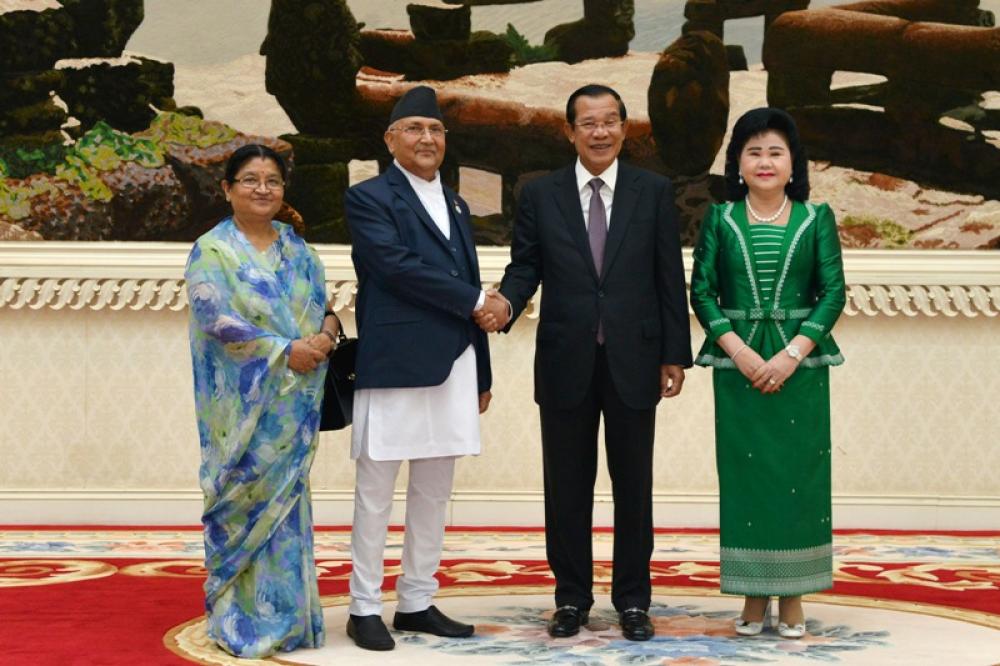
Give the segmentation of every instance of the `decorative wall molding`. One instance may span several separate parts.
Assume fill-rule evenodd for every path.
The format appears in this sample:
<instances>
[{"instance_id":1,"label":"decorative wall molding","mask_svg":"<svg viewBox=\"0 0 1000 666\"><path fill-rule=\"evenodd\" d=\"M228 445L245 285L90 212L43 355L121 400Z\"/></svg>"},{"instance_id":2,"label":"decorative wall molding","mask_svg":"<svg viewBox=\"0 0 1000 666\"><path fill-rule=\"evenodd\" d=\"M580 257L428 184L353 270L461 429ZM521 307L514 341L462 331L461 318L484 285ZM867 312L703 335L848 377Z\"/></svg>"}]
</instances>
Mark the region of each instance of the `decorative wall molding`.
<instances>
[{"instance_id":1,"label":"decorative wall molding","mask_svg":"<svg viewBox=\"0 0 1000 666\"><path fill-rule=\"evenodd\" d=\"M852 284L848 286L845 314L852 316L860 314L871 316L883 315L888 316L904 315L912 317L918 315L955 317L960 315L968 317L984 316L995 317L1000 313L1000 287L979 285L975 286L909 285L864 285Z\"/></svg>"},{"instance_id":2,"label":"decorative wall molding","mask_svg":"<svg viewBox=\"0 0 1000 666\"><path fill-rule=\"evenodd\" d=\"M40 309L183 310L188 305L182 276L190 245L177 243L91 243L46 241L42 242L0 242L0 309ZM848 299L845 315L898 316L995 317L1000 315L1000 252L968 251L846 250L844 256L848 285ZM350 246L321 244L317 248L327 268L328 289L337 310L353 309L356 281L350 258ZM485 285L497 284L510 255L507 247L482 247L478 252ZM683 251L687 276L691 267L691 249Z\"/></svg>"},{"instance_id":3,"label":"decorative wall molding","mask_svg":"<svg viewBox=\"0 0 1000 666\"><path fill-rule=\"evenodd\" d=\"M0 307L40 309L44 308L80 310L86 307L95 310L105 309L120 310L127 307L132 310L161 310L165 308L177 311L187 307L187 298L183 280L134 279L54 278L5 278L0 281Z\"/></svg>"},{"instance_id":4,"label":"decorative wall molding","mask_svg":"<svg viewBox=\"0 0 1000 666\"><path fill-rule=\"evenodd\" d=\"M204 501L199 490L56 490L28 490L0 491L0 525L34 524L57 525L199 525ZM879 496L834 494L834 528L842 529L993 530L1000 520L1000 497ZM452 494L448 524L459 526L541 526L544 522L544 504L542 491L506 492L459 491ZM654 522L657 527L718 527L718 496L714 493L654 493ZM312 495L316 525L350 525L353 517L353 490L313 490ZM613 504L610 493L595 493L594 526L613 525ZM392 524L403 524L405 491L397 491L391 519Z\"/></svg>"},{"instance_id":5,"label":"decorative wall molding","mask_svg":"<svg viewBox=\"0 0 1000 666\"><path fill-rule=\"evenodd\" d=\"M86 308L93 310L109 309L114 310L183 310L189 305L183 279L146 279L44 278L0 278L0 308L20 309L27 308L36 310L46 308L56 310L64 309L79 310ZM327 291L337 311L347 308L353 309L357 285L356 279L339 281L327 281Z\"/></svg>"}]
</instances>

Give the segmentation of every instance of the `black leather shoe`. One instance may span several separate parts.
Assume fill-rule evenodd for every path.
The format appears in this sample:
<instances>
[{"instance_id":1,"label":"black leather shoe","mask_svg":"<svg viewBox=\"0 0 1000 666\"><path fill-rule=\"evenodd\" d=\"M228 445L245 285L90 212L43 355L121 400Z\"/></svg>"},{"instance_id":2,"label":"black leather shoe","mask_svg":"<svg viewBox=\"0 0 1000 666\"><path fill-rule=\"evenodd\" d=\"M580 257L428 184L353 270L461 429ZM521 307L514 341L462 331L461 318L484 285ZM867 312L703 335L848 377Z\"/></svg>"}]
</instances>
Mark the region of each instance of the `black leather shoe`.
<instances>
[{"instance_id":1,"label":"black leather shoe","mask_svg":"<svg viewBox=\"0 0 1000 666\"><path fill-rule=\"evenodd\" d=\"M474 626L458 622L448 617L431 605L426 610L410 613L396 612L393 622L393 627L398 630L421 632L443 637L456 638L470 637L474 632Z\"/></svg>"},{"instance_id":2,"label":"black leather shoe","mask_svg":"<svg viewBox=\"0 0 1000 666\"><path fill-rule=\"evenodd\" d=\"M558 608L548 622L547 629L549 635L554 638L568 637L576 635L579 631L582 625L586 625L589 619L589 615L587 611L581 611L576 607L567 605Z\"/></svg>"},{"instance_id":3,"label":"black leather shoe","mask_svg":"<svg viewBox=\"0 0 1000 666\"><path fill-rule=\"evenodd\" d=\"M620 614L620 624L624 638L634 641L644 641L649 640L654 636L655 632L653 625L646 611L638 608L631 608L624 611Z\"/></svg>"},{"instance_id":4,"label":"black leather shoe","mask_svg":"<svg viewBox=\"0 0 1000 666\"><path fill-rule=\"evenodd\" d=\"M355 643L358 647L369 650L382 651L392 650L396 645L380 615L359 616L351 614L347 623L347 634Z\"/></svg>"}]
</instances>

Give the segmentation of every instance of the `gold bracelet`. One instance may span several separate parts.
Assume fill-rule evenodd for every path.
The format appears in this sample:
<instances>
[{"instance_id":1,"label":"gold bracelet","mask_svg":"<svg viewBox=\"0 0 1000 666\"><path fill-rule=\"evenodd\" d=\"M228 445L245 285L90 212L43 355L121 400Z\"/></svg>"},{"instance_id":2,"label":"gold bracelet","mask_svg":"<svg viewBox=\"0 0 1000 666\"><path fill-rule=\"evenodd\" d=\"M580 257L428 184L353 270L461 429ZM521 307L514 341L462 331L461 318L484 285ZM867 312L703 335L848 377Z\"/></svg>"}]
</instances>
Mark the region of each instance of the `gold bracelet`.
<instances>
[{"instance_id":1,"label":"gold bracelet","mask_svg":"<svg viewBox=\"0 0 1000 666\"><path fill-rule=\"evenodd\" d=\"M743 346L739 349L731 356L731 360L735 361L736 356L747 348L748 348L748 344L743 344Z\"/></svg>"}]
</instances>

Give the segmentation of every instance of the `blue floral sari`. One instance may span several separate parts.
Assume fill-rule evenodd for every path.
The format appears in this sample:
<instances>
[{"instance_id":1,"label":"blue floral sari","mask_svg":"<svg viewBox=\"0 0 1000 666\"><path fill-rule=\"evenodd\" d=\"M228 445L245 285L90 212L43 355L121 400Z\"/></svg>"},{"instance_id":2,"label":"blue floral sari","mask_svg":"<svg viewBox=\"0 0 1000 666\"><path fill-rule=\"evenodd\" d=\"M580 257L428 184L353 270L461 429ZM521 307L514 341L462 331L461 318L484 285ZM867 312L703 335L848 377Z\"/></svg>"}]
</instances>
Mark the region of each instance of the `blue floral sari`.
<instances>
[{"instance_id":1,"label":"blue floral sari","mask_svg":"<svg viewBox=\"0 0 1000 666\"><path fill-rule=\"evenodd\" d=\"M326 303L324 269L316 253L286 225L274 222L279 238L267 252L257 251L229 217L197 240L191 252L185 274L190 305L190 338L201 454L200 483L204 493L205 589L209 636L228 652L241 657L261 657L302 647L317 647L323 644L324 633L314 560L309 475L316 448L325 363L311 373L298 374L288 368L287 360L291 341L319 332Z\"/></svg>"}]
</instances>

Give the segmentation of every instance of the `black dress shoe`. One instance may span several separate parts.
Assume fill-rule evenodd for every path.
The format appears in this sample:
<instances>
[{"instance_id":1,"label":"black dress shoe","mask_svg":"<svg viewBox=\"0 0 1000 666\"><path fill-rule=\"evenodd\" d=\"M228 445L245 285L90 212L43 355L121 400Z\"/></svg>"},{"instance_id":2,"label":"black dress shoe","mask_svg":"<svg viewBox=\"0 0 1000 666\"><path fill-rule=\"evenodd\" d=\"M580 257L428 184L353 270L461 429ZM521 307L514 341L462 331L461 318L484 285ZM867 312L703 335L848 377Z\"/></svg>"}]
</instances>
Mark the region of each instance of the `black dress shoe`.
<instances>
[{"instance_id":1,"label":"black dress shoe","mask_svg":"<svg viewBox=\"0 0 1000 666\"><path fill-rule=\"evenodd\" d=\"M638 608L631 608L624 611L620 614L620 624L624 638L634 641L644 641L649 640L654 636L655 632L653 625L646 611Z\"/></svg>"},{"instance_id":2,"label":"black dress shoe","mask_svg":"<svg viewBox=\"0 0 1000 666\"><path fill-rule=\"evenodd\" d=\"M393 650L395 643L380 615L374 615L360 616L351 614L347 623L347 634L355 643L358 647L369 650L382 651Z\"/></svg>"},{"instance_id":3,"label":"black dress shoe","mask_svg":"<svg viewBox=\"0 0 1000 666\"><path fill-rule=\"evenodd\" d=\"M394 628L398 630L421 632L443 637L454 638L462 638L471 636L474 632L474 626L458 622L448 617L431 604L426 610L410 613L396 612L393 622Z\"/></svg>"},{"instance_id":4,"label":"black dress shoe","mask_svg":"<svg viewBox=\"0 0 1000 666\"><path fill-rule=\"evenodd\" d=\"M589 615L587 611L581 611L576 607L567 605L558 608L548 622L547 629L549 635L554 638L568 637L576 635L579 632L581 625L586 625L589 619Z\"/></svg>"}]
</instances>

